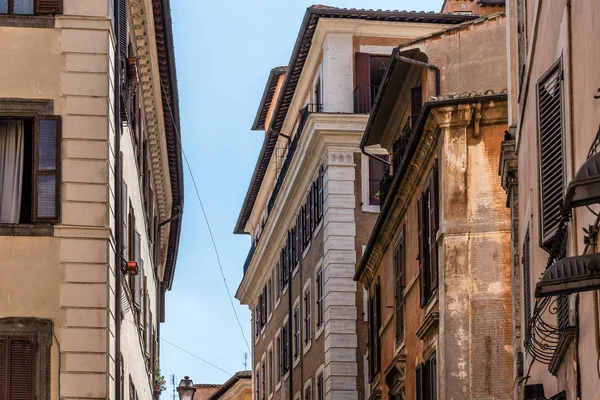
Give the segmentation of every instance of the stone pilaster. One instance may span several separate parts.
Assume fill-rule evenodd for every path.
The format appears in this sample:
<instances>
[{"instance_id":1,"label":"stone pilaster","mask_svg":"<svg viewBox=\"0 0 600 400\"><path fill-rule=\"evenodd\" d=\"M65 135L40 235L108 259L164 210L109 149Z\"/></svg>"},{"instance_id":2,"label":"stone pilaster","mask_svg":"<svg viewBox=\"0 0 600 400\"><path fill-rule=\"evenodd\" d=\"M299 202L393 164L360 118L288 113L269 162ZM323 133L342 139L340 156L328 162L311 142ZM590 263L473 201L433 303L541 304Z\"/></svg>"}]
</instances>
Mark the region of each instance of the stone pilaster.
<instances>
[{"instance_id":1,"label":"stone pilaster","mask_svg":"<svg viewBox=\"0 0 600 400\"><path fill-rule=\"evenodd\" d=\"M354 156L352 150L340 151L330 150L326 155L324 183L325 198L324 217L324 255L323 268L324 272L325 340L325 367L324 372L326 400L357 400L357 363L356 358L357 342L356 321L357 317L356 296L356 283L353 279L356 262L355 240L356 228L354 216L355 202L354 182L355 178Z\"/></svg>"}]
</instances>

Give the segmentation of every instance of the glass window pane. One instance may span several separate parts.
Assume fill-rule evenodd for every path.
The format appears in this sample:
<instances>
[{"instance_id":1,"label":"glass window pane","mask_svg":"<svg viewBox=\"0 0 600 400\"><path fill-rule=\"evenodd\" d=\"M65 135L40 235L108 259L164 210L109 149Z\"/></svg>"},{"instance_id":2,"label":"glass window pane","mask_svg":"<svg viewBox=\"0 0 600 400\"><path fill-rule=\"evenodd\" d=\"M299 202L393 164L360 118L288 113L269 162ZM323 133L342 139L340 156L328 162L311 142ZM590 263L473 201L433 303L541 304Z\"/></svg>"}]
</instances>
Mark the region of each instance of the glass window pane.
<instances>
[{"instance_id":1,"label":"glass window pane","mask_svg":"<svg viewBox=\"0 0 600 400\"><path fill-rule=\"evenodd\" d=\"M32 15L34 10L34 0L14 0L14 14L17 14Z\"/></svg>"},{"instance_id":2,"label":"glass window pane","mask_svg":"<svg viewBox=\"0 0 600 400\"><path fill-rule=\"evenodd\" d=\"M0 13L8 13L8 0L0 0Z\"/></svg>"},{"instance_id":3,"label":"glass window pane","mask_svg":"<svg viewBox=\"0 0 600 400\"><path fill-rule=\"evenodd\" d=\"M37 216L40 218L56 218L56 177L53 175L38 175L37 188Z\"/></svg>"},{"instance_id":4,"label":"glass window pane","mask_svg":"<svg viewBox=\"0 0 600 400\"><path fill-rule=\"evenodd\" d=\"M38 155L38 167L40 171L49 170L56 170L57 160L56 161L57 150L57 120L39 120L39 132Z\"/></svg>"}]
</instances>

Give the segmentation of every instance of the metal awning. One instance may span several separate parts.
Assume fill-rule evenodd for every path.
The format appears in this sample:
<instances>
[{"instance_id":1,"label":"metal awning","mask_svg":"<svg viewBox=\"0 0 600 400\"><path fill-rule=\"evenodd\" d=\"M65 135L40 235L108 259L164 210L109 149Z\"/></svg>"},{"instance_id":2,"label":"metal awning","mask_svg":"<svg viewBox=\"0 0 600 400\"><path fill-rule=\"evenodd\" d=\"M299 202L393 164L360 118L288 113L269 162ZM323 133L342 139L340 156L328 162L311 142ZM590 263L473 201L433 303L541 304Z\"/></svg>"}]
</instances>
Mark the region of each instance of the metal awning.
<instances>
[{"instance_id":1,"label":"metal awning","mask_svg":"<svg viewBox=\"0 0 600 400\"><path fill-rule=\"evenodd\" d=\"M600 153L595 153L583 163L577 172L575 177L569 185L566 198L565 205L570 208L574 208L597 203L600 203Z\"/></svg>"},{"instance_id":2,"label":"metal awning","mask_svg":"<svg viewBox=\"0 0 600 400\"><path fill-rule=\"evenodd\" d=\"M591 254L565 258L555 263L545 271L540 280L536 285L535 294L536 297L543 297L563 295L591 290L600 289L600 254Z\"/></svg>"}]
</instances>

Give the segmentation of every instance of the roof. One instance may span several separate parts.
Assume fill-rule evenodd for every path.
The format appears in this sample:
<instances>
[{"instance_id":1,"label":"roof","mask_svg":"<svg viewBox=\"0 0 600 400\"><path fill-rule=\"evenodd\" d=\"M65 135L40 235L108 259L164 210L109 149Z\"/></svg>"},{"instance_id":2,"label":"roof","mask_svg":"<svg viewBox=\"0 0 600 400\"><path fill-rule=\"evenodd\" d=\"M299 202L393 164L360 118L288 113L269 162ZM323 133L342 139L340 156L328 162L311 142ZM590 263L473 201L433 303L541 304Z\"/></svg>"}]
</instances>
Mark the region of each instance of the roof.
<instances>
[{"instance_id":1,"label":"roof","mask_svg":"<svg viewBox=\"0 0 600 400\"><path fill-rule=\"evenodd\" d=\"M277 141L278 136L275 132L279 132L284 122L306 60L319 19L325 18L359 19L371 21L453 24L457 24L479 18L473 15L446 14L429 12L339 8L321 5L313 5L307 9L290 60L281 93L278 97L273 116L257 161L245 199L234 230L236 234L244 233L245 227L253 208Z\"/></svg>"},{"instance_id":2,"label":"roof","mask_svg":"<svg viewBox=\"0 0 600 400\"><path fill-rule=\"evenodd\" d=\"M196 387L200 387L205 388L203 387L210 388L218 388L222 385L218 384L202 383L198 384L193 385Z\"/></svg>"},{"instance_id":3,"label":"roof","mask_svg":"<svg viewBox=\"0 0 600 400\"><path fill-rule=\"evenodd\" d=\"M273 99L277 85L280 76L286 73L287 67L285 66L281 66L271 69L260 104L253 124L251 130L265 130L265 122L268 111Z\"/></svg>"},{"instance_id":4,"label":"roof","mask_svg":"<svg viewBox=\"0 0 600 400\"><path fill-rule=\"evenodd\" d=\"M184 195L182 155L181 141L179 137L180 132L179 103L172 29L170 6L170 0L152 0L160 80L162 91L162 104L164 112L164 119L169 169L172 197L172 216L178 215L183 212ZM179 244L181 228L181 216L170 222L170 230L167 251L165 271L163 281L169 290L172 286Z\"/></svg>"},{"instance_id":5,"label":"roof","mask_svg":"<svg viewBox=\"0 0 600 400\"><path fill-rule=\"evenodd\" d=\"M229 390L239 381L243 379L252 379L252 371L245 370L247 371L241 371L237 372L227 381L214 393L207 400L215 400L220 398Z\"/></svg>"}]
</instances>

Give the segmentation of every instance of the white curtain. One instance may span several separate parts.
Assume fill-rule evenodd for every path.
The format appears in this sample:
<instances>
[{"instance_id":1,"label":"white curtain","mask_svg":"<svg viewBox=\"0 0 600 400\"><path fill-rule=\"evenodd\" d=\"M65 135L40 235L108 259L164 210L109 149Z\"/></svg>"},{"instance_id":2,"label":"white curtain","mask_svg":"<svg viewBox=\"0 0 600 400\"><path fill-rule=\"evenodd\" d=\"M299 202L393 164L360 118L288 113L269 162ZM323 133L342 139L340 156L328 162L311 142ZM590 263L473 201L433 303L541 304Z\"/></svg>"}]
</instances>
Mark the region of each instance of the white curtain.
<instances>
[{"instance_id":1,"label":"white curtain","mask_svg":"<svg viewBox=\"0 0 600 400\"><path fill-rule=\"evenodd\" d=\"M23 174L24 132L24 126L23 121L9 120L0 120L0 223L18 223L21 209L21 205Z\"/></svg>"}]
</instances>

